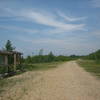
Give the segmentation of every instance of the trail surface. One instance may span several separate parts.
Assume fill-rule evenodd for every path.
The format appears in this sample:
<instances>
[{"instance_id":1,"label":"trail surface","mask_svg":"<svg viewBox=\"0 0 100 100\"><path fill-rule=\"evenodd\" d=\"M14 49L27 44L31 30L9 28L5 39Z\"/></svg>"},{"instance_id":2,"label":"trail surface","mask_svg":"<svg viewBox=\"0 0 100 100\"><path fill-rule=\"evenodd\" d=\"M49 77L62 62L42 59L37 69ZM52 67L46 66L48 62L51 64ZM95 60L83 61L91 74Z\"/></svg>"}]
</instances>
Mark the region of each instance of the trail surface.
<instances>
[{"instance_id":1,"label":"trail surface","mask_svg":"<svg viewBox=\"0 0 100 100\"><path fill-rule=\"evenodd\" d=\"M33 73L35 72L30 72L26 73L23 75L15 77L16 78L25 78L22 83L17 84L4 95L6 97L2 97L1 100L100 100L100 80L97 79L89 73L87 72L77 65L75 61L70 61L58 66L59 67L50 70L39 72ZM32 77L35 75L36 75L36 78Z\"/></svg>"}]
</instances>

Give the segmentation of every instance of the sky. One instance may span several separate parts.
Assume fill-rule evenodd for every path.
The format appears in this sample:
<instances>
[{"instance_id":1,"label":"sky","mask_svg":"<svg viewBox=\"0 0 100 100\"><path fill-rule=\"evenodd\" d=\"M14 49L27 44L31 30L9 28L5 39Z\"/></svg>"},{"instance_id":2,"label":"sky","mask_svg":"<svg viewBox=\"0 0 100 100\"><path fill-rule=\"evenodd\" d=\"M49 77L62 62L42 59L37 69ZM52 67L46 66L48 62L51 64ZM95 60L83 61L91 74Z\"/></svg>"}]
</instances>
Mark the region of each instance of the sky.
<instances>
[{"instance_id":1,"label":"sky","mask_svg":"<svg viewBox=\"0 0 100 100\"><path fill-rule=\"evenodd\" d=\"M42 49L44 50L44 54L48 54L51 50L55 55L70 55L74 54L79 55L85 55L100 49L100 0L0 0L0 48L1 50L4 46L7 40L11 40L13 45L17 48L16 49L24 54L24 56L30 55L34 55L38 54L39 50Z\"/></svg>"}]
</instances>

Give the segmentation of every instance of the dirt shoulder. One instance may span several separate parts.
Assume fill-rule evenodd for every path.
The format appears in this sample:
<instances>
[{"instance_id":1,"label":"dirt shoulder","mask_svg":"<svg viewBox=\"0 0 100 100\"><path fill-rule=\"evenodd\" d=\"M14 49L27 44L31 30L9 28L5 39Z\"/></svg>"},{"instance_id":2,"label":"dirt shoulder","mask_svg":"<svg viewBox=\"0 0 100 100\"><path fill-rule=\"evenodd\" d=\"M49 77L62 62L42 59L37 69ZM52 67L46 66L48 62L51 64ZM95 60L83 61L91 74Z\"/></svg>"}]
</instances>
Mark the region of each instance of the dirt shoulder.
<instances>
[{"instance_id":1,"label":"dirt shoulder","mask_svg":"<svg viewBox=\"0 0 100 100\"><path fill-rule=\"evenodd\" d=\"M24 74L20 76L14 77L19 79L20 78L24 79L23 81L18 83L10 89L3 94L2 95L0 98L0 100L100 100L100 81L95 78L96 77L91 76L91 74L87 72L83 69L77 65L75 61L72 61L59 65L59 67L45 71L37 72L29 72ZM36 75L36 78L33 76Z\"/></svg>"}]
</instances>

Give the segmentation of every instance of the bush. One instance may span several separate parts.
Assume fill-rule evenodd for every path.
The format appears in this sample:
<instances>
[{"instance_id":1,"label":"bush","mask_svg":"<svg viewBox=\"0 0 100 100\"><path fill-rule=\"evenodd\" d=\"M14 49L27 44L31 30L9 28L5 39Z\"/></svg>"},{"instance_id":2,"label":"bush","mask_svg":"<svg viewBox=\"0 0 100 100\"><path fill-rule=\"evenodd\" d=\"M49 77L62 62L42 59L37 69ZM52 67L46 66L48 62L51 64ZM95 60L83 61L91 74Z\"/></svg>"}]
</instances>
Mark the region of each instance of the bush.
<instances>
[{"instance_id":1,"label":"bush","mask_svg":"<svg viewBox=\"0 0 100 100\"><path fill-rule=\"evenodd\" d=\"M8 72L8 67L6 66L0 66L0 74L3 74Z\"/></svg>"}]
</instances>

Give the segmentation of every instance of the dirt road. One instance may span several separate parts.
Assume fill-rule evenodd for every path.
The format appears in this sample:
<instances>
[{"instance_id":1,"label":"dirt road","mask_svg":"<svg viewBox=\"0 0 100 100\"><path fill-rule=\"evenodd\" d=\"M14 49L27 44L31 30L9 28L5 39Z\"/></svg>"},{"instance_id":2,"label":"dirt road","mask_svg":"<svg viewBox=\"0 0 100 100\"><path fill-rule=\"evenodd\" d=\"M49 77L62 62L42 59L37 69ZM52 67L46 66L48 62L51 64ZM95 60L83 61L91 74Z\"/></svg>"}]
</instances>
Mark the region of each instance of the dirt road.
<instances>
[{"instance_id":1,"label":"dirt road","mask_svg":"<svg viewBox=\"0 0 100 100\"><path fill-rule=\"evenodd\" d=\"M6 92L4 96L2 96L1 100L100 100L100 80L98 80L93 76L89 73L85 71L80 67L77 65L75 61L72 61L65 63L56 68L47 71L37 72L28 72L22 75L14 77L15 78L25 79L23 81L18 83L7 92ZM34 78L34 75L36 75L36 78Z\"/></svg>"}]
</instances>

